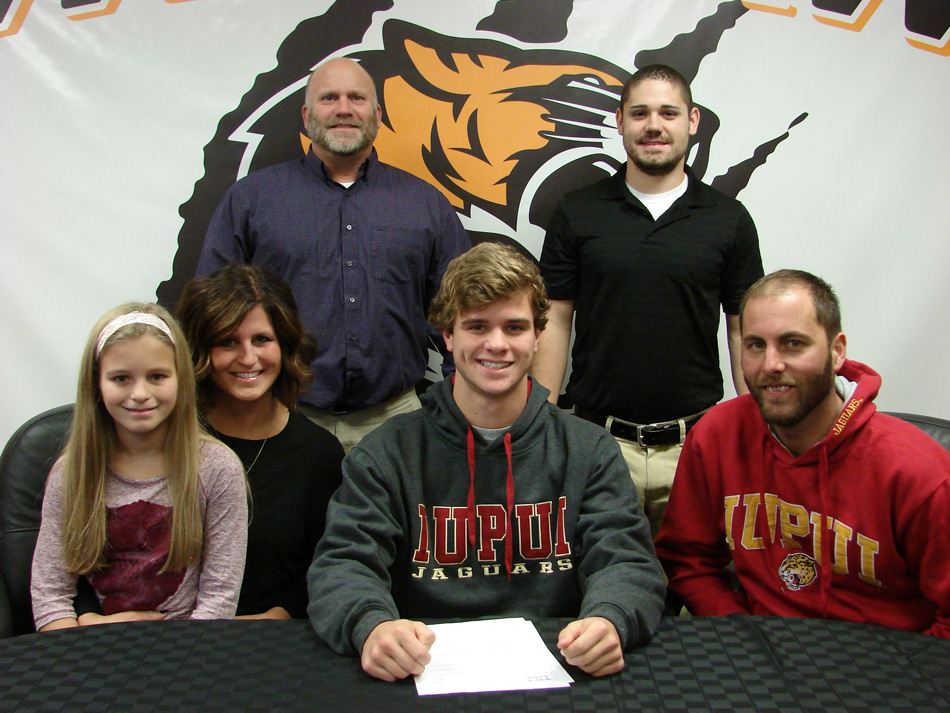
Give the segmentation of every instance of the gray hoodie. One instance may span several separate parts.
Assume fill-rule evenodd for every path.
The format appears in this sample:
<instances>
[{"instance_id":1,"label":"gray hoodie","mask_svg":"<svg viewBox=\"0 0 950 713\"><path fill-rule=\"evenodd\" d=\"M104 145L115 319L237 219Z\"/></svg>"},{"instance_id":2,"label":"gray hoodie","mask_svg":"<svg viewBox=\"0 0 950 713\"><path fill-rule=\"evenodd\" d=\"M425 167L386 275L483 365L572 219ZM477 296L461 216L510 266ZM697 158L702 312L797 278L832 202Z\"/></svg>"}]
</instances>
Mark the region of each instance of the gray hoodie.
<instances>
[{"instance_id":1,"label":"gray hoodie","mask_svg":"<svg viewBox=\"0 0 950 713\"><path fill-rule=\"evenodd\" d=\"M617 443L602 428L565 413L547 401L548 390L533 381L525 409L506 435L489 443L471 428L454 401L450 379L432 386L422 398L422 410L392 418L362 440L343 462L343 483L330 502L326 529L308 574L310 620L320 637L338 653L358 654L369 633L381 622L403 618L422 620L513 616L582 618L599 615L613 622L625 648L648 640L659 624L666 584L654 552L651 535Z\"/></svg>"}]
</instances>

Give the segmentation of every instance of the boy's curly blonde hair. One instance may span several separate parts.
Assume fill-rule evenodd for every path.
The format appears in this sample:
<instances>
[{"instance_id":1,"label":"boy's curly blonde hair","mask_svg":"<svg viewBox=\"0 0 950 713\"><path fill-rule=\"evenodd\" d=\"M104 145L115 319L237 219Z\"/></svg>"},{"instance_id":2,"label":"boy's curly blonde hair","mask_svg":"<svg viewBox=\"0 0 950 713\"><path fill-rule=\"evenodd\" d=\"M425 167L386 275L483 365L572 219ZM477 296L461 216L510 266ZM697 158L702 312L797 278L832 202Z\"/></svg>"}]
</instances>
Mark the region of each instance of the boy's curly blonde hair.
<instances>
[{"instance_id":1,"label":"boy's curly blonde hair","mask_svg":"<svg viewBox=\"0 0 950 713\"><path fill-rule=\"evenodd\" d=\"M430 306L428 324L447 333L452 331L457 317L464 312L485 306L497 300L511 297L526 290L532 307L535 330L543 330L547 322L547 315L550 305L542 278L536 264L513 248L499 243L485 242L477 245L451 262L445 272L437 295Z\"/></svg>"}]
</instances>

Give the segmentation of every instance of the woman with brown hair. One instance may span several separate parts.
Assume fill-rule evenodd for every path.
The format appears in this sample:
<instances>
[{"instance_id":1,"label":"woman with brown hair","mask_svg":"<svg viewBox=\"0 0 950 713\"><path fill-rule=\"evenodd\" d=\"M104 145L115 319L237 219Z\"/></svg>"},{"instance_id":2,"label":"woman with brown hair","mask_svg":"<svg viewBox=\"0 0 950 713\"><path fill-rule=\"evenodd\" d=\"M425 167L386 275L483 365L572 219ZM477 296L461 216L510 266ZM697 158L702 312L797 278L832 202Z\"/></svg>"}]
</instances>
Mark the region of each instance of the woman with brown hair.
<instances>
[{"instance_id":1,"label":"woman with brown hair","mask_svg":"<svg viewBox=\"0 0 950 713\"><path fill-rule=\"evenodd\" d=\"M210 275L192 280L184 289L176 312L191 348L198 391L198 405L211 432L235 451L245 465L252 496L252 517L249 527L245 575L238 605L238 616L275 619L306 617L307 597L305 578L315 546L324 529L328 501L340 483L343 450L337 439L296 410L297 397L313 379L309 366L315 348L312 338L304 332L291 291L282 279L260 267L234 264L223 266Z\"/></svg>"}]
</instances>

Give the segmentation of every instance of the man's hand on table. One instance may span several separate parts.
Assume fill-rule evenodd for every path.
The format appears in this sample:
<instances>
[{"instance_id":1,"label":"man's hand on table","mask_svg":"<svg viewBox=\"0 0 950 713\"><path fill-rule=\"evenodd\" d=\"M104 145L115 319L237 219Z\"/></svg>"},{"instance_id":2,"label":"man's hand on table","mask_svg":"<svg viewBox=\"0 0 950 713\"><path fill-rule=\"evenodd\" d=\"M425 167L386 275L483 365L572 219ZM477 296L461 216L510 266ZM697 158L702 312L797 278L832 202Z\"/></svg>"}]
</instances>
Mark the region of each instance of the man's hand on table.
<instances>
[{"instance_id":1,"label":"man's hand on table","mask_svg":"<svg viewBox=\"0 0 950 713\"><path fill-rule=\"evenodd\" d=\"M364 643L361 656L361 663L365 672L377 678L391 682L412 675L420 674L431 659L429 650L435 639L434 633L421 622L401 619L382 623L374 628Z\"/></svg>"},{"instance_id":2,"label":"man's hand on table","mask_svg":"<svg viewBox=\"0 0 950 713\"><path fill-rule=\"evenodd\" d=\"M578 667L585 672L594 676L603 676L619 672L624 667L623 652L619 636L613 624L607 619L600 617L589 617L572 622L560 632L557 644L567 663Z\"/></svg>"}]
</instances>

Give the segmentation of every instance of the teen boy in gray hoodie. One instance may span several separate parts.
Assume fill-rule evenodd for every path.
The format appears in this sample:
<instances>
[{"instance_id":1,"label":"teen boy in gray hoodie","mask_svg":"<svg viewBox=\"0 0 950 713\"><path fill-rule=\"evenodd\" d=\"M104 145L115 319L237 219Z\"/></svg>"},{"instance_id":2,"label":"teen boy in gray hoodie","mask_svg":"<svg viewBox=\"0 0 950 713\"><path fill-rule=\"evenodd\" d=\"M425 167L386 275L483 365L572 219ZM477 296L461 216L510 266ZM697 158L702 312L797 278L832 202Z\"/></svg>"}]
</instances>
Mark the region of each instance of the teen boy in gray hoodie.
<instances>
[{"instance_id":1,"label":"teen boy in gray hoodie","mask_svg":"<svg viewBox=\"0 0 950 713\"><path fill-rule=\"evenodd\" d=\"M547 401L548 391L527 376L549 308L543 284L535 265L511 248L484 242L450 263L428 321L442 331L456 364L456 375L429 388L420 411L395 417L364 439L343 461L344 481L331 502L325 532L308 575L310 619L319 635L338 653L360 654L365 672L390 682L423 671L434 636L420 618L524 617L578 617L560 633L558 645L567 662L597 676L622 669L624 649L646 642L658 627L666 585L653 549L650 531L616 442L601 428L567 414Z\"/></svg>"}]
</instances>

